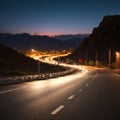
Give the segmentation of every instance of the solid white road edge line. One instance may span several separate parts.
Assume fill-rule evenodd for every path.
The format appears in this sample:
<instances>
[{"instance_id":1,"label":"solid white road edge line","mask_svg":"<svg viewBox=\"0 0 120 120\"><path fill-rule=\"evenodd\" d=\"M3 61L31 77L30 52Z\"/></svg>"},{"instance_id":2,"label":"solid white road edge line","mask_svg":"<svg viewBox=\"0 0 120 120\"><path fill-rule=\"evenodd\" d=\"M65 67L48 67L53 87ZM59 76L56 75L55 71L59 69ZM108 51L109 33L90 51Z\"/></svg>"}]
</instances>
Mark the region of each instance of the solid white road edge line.
<instances>
[{"instance_id":1,"label":"solid white road edge line","mask_svg":"<svg viewBox=\"0 0 120 120\"><path fill-rule=\"evenodd\" d=\"M25 87L28 87L26 86L22 86L24 87L10 89L8 90L0 91L0 94L3 94L15 91L21 89Z\"/></svg>"},{"instance_id":2,"label":"solid white road edge line","mask_svg":"<svg viewBox=\"0 0 120 120\"><path fill-rule=\"evenodd\" d=\"M56 114L66 106L63 105L61 105L57 108L52 112L51 111L51 115L55 115Z\"/></svg>"}]
</instances>

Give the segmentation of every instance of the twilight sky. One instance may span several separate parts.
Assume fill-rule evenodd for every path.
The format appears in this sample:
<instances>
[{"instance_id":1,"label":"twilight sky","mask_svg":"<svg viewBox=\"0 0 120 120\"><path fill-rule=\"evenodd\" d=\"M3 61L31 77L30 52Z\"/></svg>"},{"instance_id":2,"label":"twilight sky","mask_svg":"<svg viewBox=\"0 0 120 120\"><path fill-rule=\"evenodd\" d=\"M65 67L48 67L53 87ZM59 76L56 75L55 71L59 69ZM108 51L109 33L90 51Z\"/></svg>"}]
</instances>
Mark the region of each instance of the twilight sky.
<instances>
[{"instance_id":1,"label":"twilight sky","mask_svg":"<svg viewBox=\"0 0 120 120\"><path fill-rule=\"evenodd\" d=\"M23 33L23 32L32 34L47 35L69 34L87 33L91 33L93 28L93 27L97 27L105 15L113 15L120 14L120 0L1 0L0 3L0 32L15 33Z\"/></svg>"}]
</instances>

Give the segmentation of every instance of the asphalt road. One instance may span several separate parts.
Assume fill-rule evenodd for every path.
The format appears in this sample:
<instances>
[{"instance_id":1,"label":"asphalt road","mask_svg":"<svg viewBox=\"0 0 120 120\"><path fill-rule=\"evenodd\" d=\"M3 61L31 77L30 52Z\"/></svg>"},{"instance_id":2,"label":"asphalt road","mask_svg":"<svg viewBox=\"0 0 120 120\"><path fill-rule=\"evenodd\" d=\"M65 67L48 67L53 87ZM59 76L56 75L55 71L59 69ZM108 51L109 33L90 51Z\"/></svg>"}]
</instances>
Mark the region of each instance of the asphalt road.
<instances>
[{"instance_id":1,"label":"asphalt road","mask_svg":"<svg viewBox=\"0 0 120 120\"><path fill-rule=\"evenodd\" d=\"M105 69L90 69L92 70L75 73L74 74L62 77L51 79L40 81L29 82L13 85L4 86L0 87L0 120L120 120L120 75L118 75L114 73L109 72Z\"/></svg>"}]
</instances>

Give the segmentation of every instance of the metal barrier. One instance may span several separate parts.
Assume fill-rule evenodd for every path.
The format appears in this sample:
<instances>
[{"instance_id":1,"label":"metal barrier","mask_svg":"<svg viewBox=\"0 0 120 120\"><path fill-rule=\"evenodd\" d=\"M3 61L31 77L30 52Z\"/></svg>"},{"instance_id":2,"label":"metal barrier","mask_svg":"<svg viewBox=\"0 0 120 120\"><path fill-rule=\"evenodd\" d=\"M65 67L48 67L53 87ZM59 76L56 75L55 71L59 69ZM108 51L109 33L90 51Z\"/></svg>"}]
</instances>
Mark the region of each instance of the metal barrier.
<instances>
[{"instance_id":1,"label":"metal barrier","mask_svg":"<svg viewBox=\"0 0 120 120\"><path fill-rule=\"evenodd\" d=\"M19 83L23 82L27 82L35 80L42 80L46 79L53 78L66 75L69 74L70 74L76 71L76 69L72 68L70 68L69 70L53 73L46 73L38 75L31 75L23 76L9 77L0 77L0 85L5 85Z\"/></svg>"}]
</instances>

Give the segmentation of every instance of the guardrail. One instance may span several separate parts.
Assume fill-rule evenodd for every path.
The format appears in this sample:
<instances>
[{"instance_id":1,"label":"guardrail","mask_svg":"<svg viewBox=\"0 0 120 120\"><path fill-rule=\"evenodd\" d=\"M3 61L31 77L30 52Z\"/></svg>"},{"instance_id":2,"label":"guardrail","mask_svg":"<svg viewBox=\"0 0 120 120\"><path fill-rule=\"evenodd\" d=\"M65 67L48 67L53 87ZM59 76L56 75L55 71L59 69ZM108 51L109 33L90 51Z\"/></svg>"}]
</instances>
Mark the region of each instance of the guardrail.
<instances>
[{"instance_id":1,"label":"guardrail","mask_svg":"<svg viewBox=\"0 0 120 120\"><path fill-rule=\"evenodd\" d=\"M23 76L9 77L0 77L0 85L17 84L15 83L27 82L37 80L42 80L46 79L53 78L57 77L62 76L73 73L73 72L78 71L76 69L72 68L71 68L68 70L59 72L51 73L47 73L36 75L31 75Z\"/></svg>"}]
</instances>

